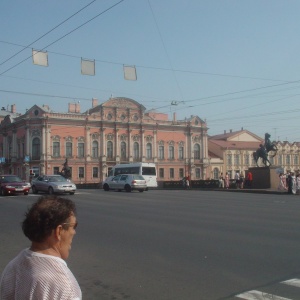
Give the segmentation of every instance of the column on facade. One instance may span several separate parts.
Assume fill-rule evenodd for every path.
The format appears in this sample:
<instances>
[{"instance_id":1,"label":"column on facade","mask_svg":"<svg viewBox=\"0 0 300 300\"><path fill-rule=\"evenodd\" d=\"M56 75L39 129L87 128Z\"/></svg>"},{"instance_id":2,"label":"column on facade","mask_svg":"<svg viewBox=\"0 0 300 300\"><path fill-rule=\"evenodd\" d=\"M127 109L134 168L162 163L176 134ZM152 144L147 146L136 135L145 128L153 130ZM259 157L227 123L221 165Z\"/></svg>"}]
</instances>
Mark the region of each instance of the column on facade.
<instances>
[{"instance_id":1,"label":"column on facade","mask_svg":"<svg viewBox=\"0 0 300 300\"><path fill-rule=\"evenodd\" d=\"M100 154L102 157L106 155L105 139L105 128L101 128L100 135Z\"/></svg>"},{"instance_id":2,"label":"column on facade","mask_svg":"<svg viewBox=\"0 0 300 300\"><path fill-rule=\"evenodd\" d=\"M133 160L133 154L132 156L133 151L132 146L133 145L132 140L132 134L131 136L132 131L129 127L128 125L128 156L129 162L132 162Z\"/></svg>"},{"instance_id":3,"label":"column on facade","mask_svg":"<svg viewBox=\"0 0 300 300\"><path fill-rule=\"evenodd\" d=\"M29 126L26 126L25 131L26 129L25 133L26 137L26 155L30 155L28 154L32 155L30 150L31 148L30 133L30 131Z\"/></svg>"},{"instance_id":4,"label":"column on facade","mask_svg":"<svg viewBox=\"0 0 300 300\"><path fill-rule=\"evenodd\" d=\"M118 144L119 138L119 129L115 129L115 153L116 157L120 156L119 143Z\"/></svg>"},{"instance_id":5,"label":"column on facade","mask_svg":"<svg viewBox=\"0 0 300 300\"><path fill-rule=\"evenodd\" d=\"M47 129L46 125L43 125L42 128L42 136L41 147L41 151L42 155L41 156L41 160L44 161L46 160L47 152L46 137L47 139Z\"/></svg>"},{"instance_id":6,"label":"column on facade","mask_svg":"<svg viewBox=\"0 0 300 300\"><path fill-rule=\"evenodd\" d=\"M11 156L13 162L14 161L15 161L17 157L17 130L15 129L13 129L12 134L12 158Z\"/></svg>"},{"instance_id":7,"label":"column on facade","mask_svg":"<svg viewBox=\"0 0 300 300\"><path fill-rule=\"evenodd\" d=\"M8 158L8 140L7 133L3 134L3 157Z\"/></svg>"},{"instance_id":8,"label":"column on facade","mask_svg":"<svg viewBox=\"0 0 300 300\"><path fill-rule=\"evenodd\" d=\"M86 147L85 152L86 152L85 156L86 160L89 160L90 162L91 154L91 140L90 131L90 127L86 126L85 135Z\"/></svg>"},{"instance_id":9,"label":"column on facade","mask_svg":"<svg viewBox=\"0 0 300 300\"><path fill-rule=\"evenodd\" d=\"M144 145L145 145L144 136L145 130L141 129L141 154L142 162L145 156L145 152Z\"/></svg>"},{"instance_id":10,"label":"column on facade","mask_svg":"<svg viewBox=\"0 0 300 300\"><path fill-rule=\"evenodd\" d=\"M157 132L155 129L153 132L154 137L153 135L153 155L156 160L157 158Z\"/></svg>"}]
</instances>

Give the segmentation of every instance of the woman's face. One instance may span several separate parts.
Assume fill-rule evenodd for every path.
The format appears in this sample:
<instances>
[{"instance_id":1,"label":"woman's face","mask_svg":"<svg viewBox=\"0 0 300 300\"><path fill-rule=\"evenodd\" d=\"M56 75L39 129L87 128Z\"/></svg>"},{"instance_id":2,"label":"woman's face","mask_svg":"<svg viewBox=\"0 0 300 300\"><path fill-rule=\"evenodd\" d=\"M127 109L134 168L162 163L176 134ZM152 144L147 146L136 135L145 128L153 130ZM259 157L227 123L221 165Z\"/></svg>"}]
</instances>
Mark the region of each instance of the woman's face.
<instances>
[{"instance_id":1,"label":"woman's face","mask_svg":"<svg viewBox=\"0 0 300 300\"><path fill-rule=\"evenodd\" d=\"M64 224L61 233L60 248L60 252L61 258L65 260L68 258L70 250L71 250L71 246L73 238L76 233L76 231L74 227L78 226L77 225L76 217L73 215L71 215L67 223Z\"/></svg>"}]
</instances>

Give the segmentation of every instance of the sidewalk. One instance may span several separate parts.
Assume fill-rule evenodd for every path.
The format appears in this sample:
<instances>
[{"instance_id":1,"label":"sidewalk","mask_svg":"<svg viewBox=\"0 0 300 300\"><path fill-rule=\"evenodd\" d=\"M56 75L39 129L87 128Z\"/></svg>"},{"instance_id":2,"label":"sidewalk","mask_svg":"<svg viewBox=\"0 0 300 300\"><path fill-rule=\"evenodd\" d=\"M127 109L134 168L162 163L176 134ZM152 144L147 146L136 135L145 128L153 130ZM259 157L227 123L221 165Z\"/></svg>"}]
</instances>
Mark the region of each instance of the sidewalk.
<instances>
[{"instance_id":1,"label":"sidewalk","mask_svg":"<svg viewBox=\"0 0 300 300\"><path fill-rule=\"evenodd\" d=\"M215 191L230 192L234 192L251 193L268 194L276 194L281 195L286 194L288 195L287 191L283 191L275 189L246 189L248 188L238 189L234 188L230 189L222 188L218 188L220 189L214 189Z\"/></svg>"}]
</instances>

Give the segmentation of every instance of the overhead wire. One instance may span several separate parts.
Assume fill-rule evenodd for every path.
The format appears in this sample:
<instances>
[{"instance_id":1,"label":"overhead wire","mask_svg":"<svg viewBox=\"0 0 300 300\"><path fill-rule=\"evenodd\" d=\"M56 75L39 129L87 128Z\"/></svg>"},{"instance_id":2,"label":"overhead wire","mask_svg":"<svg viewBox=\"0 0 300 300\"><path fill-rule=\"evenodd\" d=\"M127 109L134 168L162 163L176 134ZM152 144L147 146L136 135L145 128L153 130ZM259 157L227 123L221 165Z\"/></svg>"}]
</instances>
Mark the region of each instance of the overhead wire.
<instances>
[{"instance_id":1,"label":"overhead wire","mask_svg":"<svg viewBox=\"0 0 300 300\"><path fill-rule=\"evenodd\" d=\"M56 43L72 33L76 31L82 27L89 23L100 16L107 12L121 3L125 1L126 0L121 0L116 3L103 11L87 21L83 23L67 33L49 44L38 51L42 51ZM9 68L0 74L0 76L6 73L24 62L31 58L33 56L29 56L18 63Z\"/></svg>"},{"instance_id":2,"label":"overhead wire","mask_svg":"<svg viewBox=\"0 0 300 300\"><path fill-rule=\"evenodd\" d=\"M19 51L8 58L2 62L1 61L0 66L4 64L22 52L27 48L28 48L38 41L42 39L42 38L46 36L50 33L52 32L59 27L68 21L76 15L88 7L92 4L98 0L94 0L89 3L76 12L66 19L54 27L38 38L29 44Z\"/></svg>"}]
</instances>

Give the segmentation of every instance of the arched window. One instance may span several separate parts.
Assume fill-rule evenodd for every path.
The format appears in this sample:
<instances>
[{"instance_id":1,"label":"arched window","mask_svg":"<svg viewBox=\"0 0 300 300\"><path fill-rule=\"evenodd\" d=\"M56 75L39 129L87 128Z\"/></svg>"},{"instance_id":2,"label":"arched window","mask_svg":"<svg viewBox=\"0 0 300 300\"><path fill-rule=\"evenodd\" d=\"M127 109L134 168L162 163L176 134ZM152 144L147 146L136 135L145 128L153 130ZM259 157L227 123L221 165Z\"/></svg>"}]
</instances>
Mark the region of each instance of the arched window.
<instances>
[{"instance_id":1,"label":"arched window","mask_svg":"<svg viewBox=\"0 0 300 300\"><path fill-rule=\"evenodd\" d=\"M40 139L36 137L32 140L32 159L36 160L40 160Z\"/></svg>"},{"instance_id":2,"label":"arched window","mask_svg":"<svg viewBox=\"0 0 300 300\"><path fill-rule=\"evenodd\" d=\"M158 151L158 158L160 159L164 159L164 146L162 145L160 145Z\"/></svg>"},{"instance_id":3,"label":"arched window","mask_svg":"<svg viewBox=\"0 0 300 300\"><path fill-rule=\"evenodd\" d=\"M169 148L169 159L174 159L174 146L170 145Z\"/></svg>"},{"instance_id":4,"label":"arched window","mask_svg":"<svg viewBox=\"0 0 300 300\"><path fill-rule=\"evenodd\" d=\"M73 153L72 155L72 143L70 142L66 142L66 157L72 157Z\"/></svg>"},{"instance_id":5,"label":"arched window","mask_svg":"<svg viewBox=\"0 0 300 300\"><path fill-rule=\"evenodd\" d=\"M123 140L123 143L122 141L120 146L121 150L120 148L121 151L121 157L122 159L126 159L126 144Z\"/></svg>"},{"instance_id":6,"label":"arched window","mask_svg":"<svg viewBox=\"0 0 300 300\"><path fill-rule=\"evenodd\" d=\"M213 173L213 179L217 180L218 178L219 180L219 169L218 168L214 168Z\"/></svg>"},{"instance_id":7,"label":"arched window","mask_svg":"<svg viewBox=\"0 0 300 300\"><path fill-rule=\"evenodd\" d=\"M194 147L194 158L196 159L200 159L200 145L199 144L195 144Z\"/></svg>"},{"instance_id":8,"label":"arched window","mask_svg":"<svg viewBox=\"0 0 300 300\"><path fill-rule=\"evenodd\" d=\"M107 144L107 158L112 158L113 156L113 145L112 141L108 141Z\"/></svg>"},{"instance_id":9,"label":"arched window","mask_svg":"<svg viewBox=\"0 0 300 300\"><path fill-rule=\"evenodd\" d=\"M93 158L97 158L98 156L98 148L99 150L98 145L98 141L93 141L92 144L92 156Z\"/></svg>"},{"instance_id":10,"label":"arched window","mask_svg":"<svg viewBox=\"0 0 300 300\"><path fill-rule=\"evenodd\" d=\"M139 159L139 144L136 142L134 142L133 147L133 155L134 159Z\"/></svg>"},{"instance_id":11,"label":"arched window","mask_svg":"<svg viewBox=\"0 0 300 300\"><path fill-rule=\"evenodd\" d=\"M178 158L180 159L184 159L184 147L183 146L179 146L178 153Z\"/></svg>"},{"instance_id":12,"label":"arched window","mask_svg":"<svg viewBox=\"0 0 300 300\"><path fill-rule=\"evenodd\" d=\"M53 144L53 157L59 157L60 155L60 142L58 141L54 141Z\"/></svg>"},{"instance_id":13,"label":"arched window","mask_svg":"<svg viewBox=\"0 0 300 300\"><path fill-rule=\"evenodd\" d=\"M151 143L147 143L146 148L146 157L147 159L151 159L152 157L152 144Z\"/></svg>"}]
</instances>

